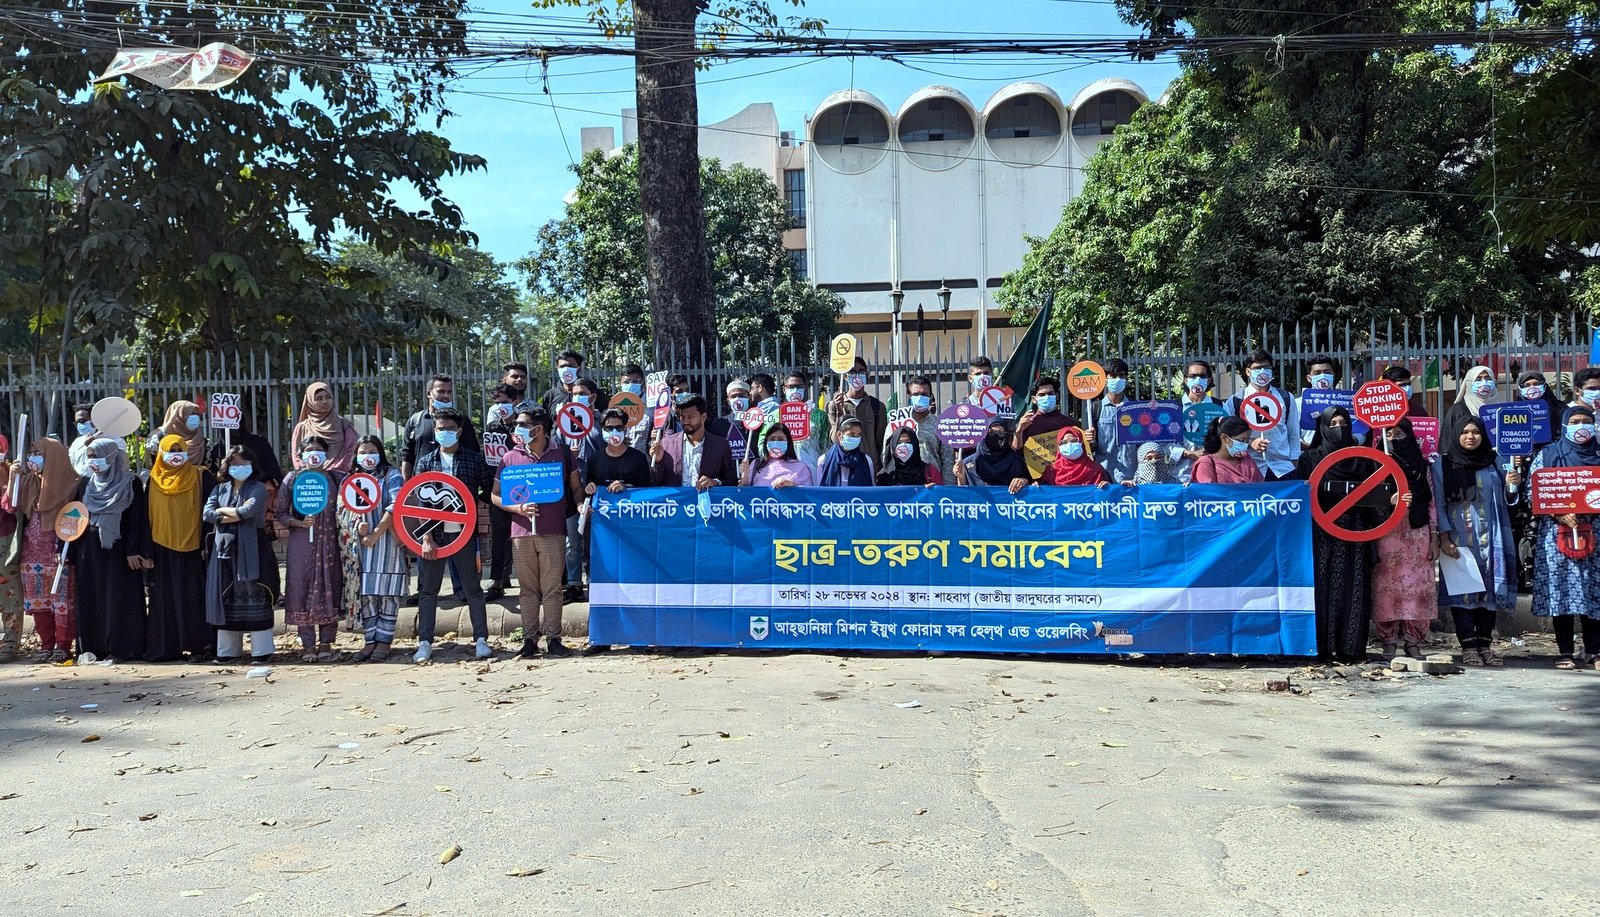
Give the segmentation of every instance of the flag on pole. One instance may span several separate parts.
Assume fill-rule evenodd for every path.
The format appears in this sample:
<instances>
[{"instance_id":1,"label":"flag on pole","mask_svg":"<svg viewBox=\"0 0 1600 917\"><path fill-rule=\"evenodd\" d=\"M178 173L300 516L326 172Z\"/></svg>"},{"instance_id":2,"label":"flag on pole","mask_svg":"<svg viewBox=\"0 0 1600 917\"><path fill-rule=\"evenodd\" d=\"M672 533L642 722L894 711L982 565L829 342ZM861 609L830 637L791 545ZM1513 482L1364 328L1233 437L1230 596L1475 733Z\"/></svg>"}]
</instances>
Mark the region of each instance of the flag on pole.
<instances>
[{"instance_id":1,"label":"flag on pole","mask_svg":"<svg viewBox=\"0 0 1600 917\"><path fill-rule=\"evenodd\" d=\"M1029 325L1027 330L1002 368L997 379L997 384L1011 391L1012 410L1019 415L1026 409L1034 380L1039 376L1045 363L1048 331L1053 312L1054 292L1050 292L1046 296L1042 306Z\"/></svg>"}]
</instances>

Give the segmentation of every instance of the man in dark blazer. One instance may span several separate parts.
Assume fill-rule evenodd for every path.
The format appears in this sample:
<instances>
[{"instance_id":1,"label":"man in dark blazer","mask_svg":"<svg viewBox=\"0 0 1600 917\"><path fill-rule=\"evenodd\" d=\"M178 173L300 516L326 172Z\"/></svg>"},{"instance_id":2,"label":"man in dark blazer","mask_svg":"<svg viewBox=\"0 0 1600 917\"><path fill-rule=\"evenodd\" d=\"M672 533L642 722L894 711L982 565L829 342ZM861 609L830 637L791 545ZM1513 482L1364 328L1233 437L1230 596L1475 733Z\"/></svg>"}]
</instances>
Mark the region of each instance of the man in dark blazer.
<instances>
[{"instance_id":1,"label":"man in dark blazer","mask_svg":"<svg viewBox=\"0 0 1600 917\"><path fill-rule=\"evenodd\" d=\"M650 448L652 483L657 486L692 486L702 490L719 485L734 486L738 479L737 463L725 438L708 434L709 406L703 397L696 394L676 407L682 431L662 434Z\"/></svg>"}]
</instances>

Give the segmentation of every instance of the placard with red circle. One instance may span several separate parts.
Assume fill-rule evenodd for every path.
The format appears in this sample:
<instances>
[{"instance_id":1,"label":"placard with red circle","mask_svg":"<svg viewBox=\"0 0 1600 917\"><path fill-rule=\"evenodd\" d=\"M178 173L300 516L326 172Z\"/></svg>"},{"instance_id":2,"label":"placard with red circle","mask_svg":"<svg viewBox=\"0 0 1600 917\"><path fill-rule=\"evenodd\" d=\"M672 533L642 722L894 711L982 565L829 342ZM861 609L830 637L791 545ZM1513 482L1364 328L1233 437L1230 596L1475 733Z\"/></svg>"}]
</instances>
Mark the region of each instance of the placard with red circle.
<instances>
[{"instance_id":1,"label":"placard with red circle","mask_svg":"<svg viewBox=\"0 0 1600 917\"><path fill-rule=\"evenodd\" d=\"M748 431L753 431L761 428L766 422L766 413L759 408L752 407L739 414L739 420L742 427Z\"/></svg>"},{"instance_id":2,"label":"placard with red circle","mask_svg":"<svg viewBox=\"0 0 1600 917\"><path fill-rule=\"evenodd\" d=\"M1374 429L1387 429L1396 426L1410 411L1409 399L1402 387L1392 381L1380 379L1367 382L1358 389L1352 399L1352 413L1356 418Z\"/></svg>"},{"instance_id":3,"label":"placard with red circle","mask_svg":"<svg viewBox=\"0 0 1600 917\"><path fill-rule=\"evenodd\" d=\"M1318 526L1330 535L1341 540L1353 542L1368 542L1377 540L1396 530L1409 516L1403 498L1410 490L1404 471L1395 459L1379 450L1363 446L1353 446L1337 450L1327 456L1313 471L1309 481L1313 516ZM1365 531L1348 530L1337 524L1337 520L1373 490L1382 485L1391 477L1396 483L1397 493L1402 499L1393 506L1389 517L1375 528ZM1324 510L1318 497L1319 488L1325 476L1336 464L1353 459L1367 459L1379 464L1379 470L1343 497L1330 510Z\"/></svg>"},{"instance_id":4,"label":"placard with red circle","mask_svg":"<svg viewBox=\"0 0 1600 917\"><path fill-rule=\"evenodd\" d=\"M998 414L1007 404L1009 398L1003 389L997 386L989 386L976 393L972 402L992 416Z\"/></svg>"},{"instance_id":5,"label":"placard with red circle","mask_svg":"<svg viewBox=\"0 0 1600 917\"><path fill-rule=\"evenodd\" d=\"M349 474L340 486L339 497L341 506L348 511L361 515L365 515L377 509L381 503L381 484L375 476L362 472Z\"/></svg>"},{"instance_id":6,"label":"placard with red circle","mask_svg":"<svg viewBox=\"0 0 1600 917\"><path fill-rule=\"evenodd\" d=\"M629 392L620 392L613 395L608 403L608 409L620 409L626 414L627 425L630 429L637 426L643 422L646 413L644 400L639 396Z\"/></svg>"},{"instance_id":7,"label":"placard with red circle","mask_svg":"<svg viewBox=\"0 0 1600 917\"><path fill-rule=\"evenodd\" d=\"M562 435L571 440L581 439L589 434L594 426L594 412L589 406L569 401L558 410L557 425Z\"/></svg>"},{"instance_id":8,"label":"placard with red circle","mask_svg":"<svg viewBox=\"0 0 1600 917\"><path fill-rule=\"evenodd\" d=\"M1240 415L1251 429L1260 432L1273 429L1283 420L1285 409L1283 402L1270 391L1250 393L1241 400L1239 409Z\"/></svg>"},{"instance_id":9,"label":"placard with red circle","mask_svg":"<svg viewBox=\"0 0 1600 917\"><path fill-rule=\"evenodd\" d=\"M465 484L455 477L442 472L423 472L406 481L397 495L393 511L396 522L395 534L406 547L418 555L423 553L422 537L440 533L445 524L458 524L463 528L448 544L442 544L435 538L436 558L449 557L466 546L476 536L477 502Z\"/></svg>"},{"instance_id":10,"label":"placard with red circle","mask_svg":"<svg viewBox=\"0 0 1600 917\"><path fill-rule=\"evenodd\" d=\"M788 430L792 439L807 439L811 434L811 406L809 402L787 402L781 405L779 412L779 419Z\"/></svg>"}]
</instances>

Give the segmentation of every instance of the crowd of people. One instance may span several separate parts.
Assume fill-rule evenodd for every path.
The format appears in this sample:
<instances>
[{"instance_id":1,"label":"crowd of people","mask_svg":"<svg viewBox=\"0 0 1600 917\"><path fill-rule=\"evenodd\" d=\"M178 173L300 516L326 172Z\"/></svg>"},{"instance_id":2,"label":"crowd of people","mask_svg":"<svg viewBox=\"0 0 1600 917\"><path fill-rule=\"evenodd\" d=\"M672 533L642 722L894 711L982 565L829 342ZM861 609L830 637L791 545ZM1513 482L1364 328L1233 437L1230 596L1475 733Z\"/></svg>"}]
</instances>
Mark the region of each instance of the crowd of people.
<instances>
[{"instance_id":1,"label":"crowd of people","mask_svg":"<svg viewBox=\"0 0 1600 917\"><path fill-rule=\"evenodd\" d=\"M83 405L71 444L39 437L0 471L0 662L17 658L24 611L33 615L41 663L66 661L76 649L114 660L223 662L272 656L276 607L280 601L304 662L332 662L339 618L358 620L365 642L354 661L383 661L393 652L399 607L414 586L418 610L416 662L432 659L439 595L447 574L468 606L476 657L493 656L485 605L518 582L524 657L569 655L560 635L564 605L583 599L587 504L596 492L651 486L748 487L987 486L1016 493L1025 487L1251 483L1320 477L1316 499L1330 511L1374 472L1369 459L1330 457L1361 440L1347 409L1322 410L1311 433L1300 434L1295 398L1276 382L1272 355L1256 351L1241 366L1241 390L1221 402L1213 366L1199 359L1185 365L1174 400L1220 407L1200 443L1128 443L1117 417L1128 396L1129 365L1106 360L1104 395L1068 414L1058 379L1038 377L1016 419L995 417L974 449L951 449L937 434L935 388L926 376L904 381L910 424L867 391L868 366L859 359L831 397L801 371L731 380L717 409L681 374L669 375L670 409L661 423L649 412L611 406L577 352L560 354L555 385L533 398L525 364L506 364L481 425L457 407L453 379L436 375L393 449L377 436L359 436L325 382L308 385L290 436L287 471L264 437L239 429L230 447L207 439L200 405L176 400L135 461L123 440L100 435ZM1599 465L1600 367L1576 372L1569 401L1538 371L1520 374L1511 400L1545 400L1557 423L1554 440L1529 459L1502 460L1492 447L1479 412L1501 399L1494 370L1478 365L1462 375L1458 398L1445 410L1436 454L1426 454L1409 418L1380 434L1406 476L1408 494L1380 488L1345 511L1338 523L1355 530L1400 511L1405 522L1378 542L1354 543L1314 529L1318 650L1325 659L1362 660L1373 631L1385 655L1420 655L1432 621L1447 607L1467 666L1503 666L1492 640L1497 613L1513 609L1518 593L1517 530L1533 532L1532 611L1553 621L1563 670L1600 662L1600 554L1561 550L1561 541L1589 523L1583 516L1531 517L1526 510L1529 475L1541 469ZM430 534L415 553L397 537L394 504L405 480L428 471L452 476L488 507L490 533L486 559L473 532L465 549L443 556ZM378 510L359 515L333 501L312 517L297 512L291 497L297 475L318 471L337 482L357 470L378 479ZM546 503L507 503L497 483L502 470L536 462L559 464L564 493ZM1271 393L1286 409L1283 421L1261 432L1239 416L1252 392ZM76 499L90 511L87 534L64 546L54 531L57 511ZM1482 587L1452 595L1436 572L1441 556L1473 566ZM589 406L598 420L588 435L569 441L554 420L568 402ZM778 417L783 403L826 404L811 435L801 437ZM1334 388L1342 375L1333 359L1316 357L1302 388ZM1427 416L1406 368L1396 365L1381 374L1407 391L1411 416ZM981 356L967 367L972 397L995 384L994 365ZM616 393L645 396L645 371L629 364L616 381ZM504 456L485 457L482 432L506 437ZM758 429L743 424L753 408L762 412ZM459 524L440 532L464 538Z\"/></svg>"}]
</instances>

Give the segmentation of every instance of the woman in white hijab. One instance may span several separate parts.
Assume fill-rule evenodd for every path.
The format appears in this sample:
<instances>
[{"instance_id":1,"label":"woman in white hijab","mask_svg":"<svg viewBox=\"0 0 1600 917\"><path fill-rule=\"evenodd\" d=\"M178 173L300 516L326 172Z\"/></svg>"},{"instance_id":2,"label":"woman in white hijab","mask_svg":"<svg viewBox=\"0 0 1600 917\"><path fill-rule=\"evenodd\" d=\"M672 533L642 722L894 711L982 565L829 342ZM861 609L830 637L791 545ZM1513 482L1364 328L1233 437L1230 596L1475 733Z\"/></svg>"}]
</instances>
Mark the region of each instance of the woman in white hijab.
<instances>
[{"instance_id":1,"label":"woman in white hijab","mask_svg":"<svg viewBox=\"0 0 1600 917\"><path fill-rule=\"evenodd\" d=\"M1459 378L1457 386L1457 399L1449 408L1442 421L1441 429L1453 429L1464 423L1469 418L1480 418L1481 408L1498 400L1494 370L1482 364L1474 366Z\"/></svg>"}]
</instances>

